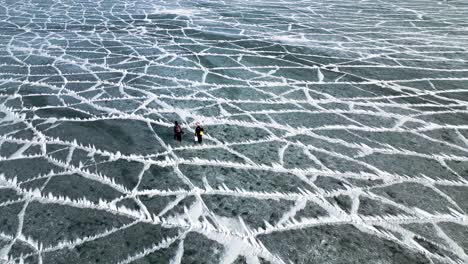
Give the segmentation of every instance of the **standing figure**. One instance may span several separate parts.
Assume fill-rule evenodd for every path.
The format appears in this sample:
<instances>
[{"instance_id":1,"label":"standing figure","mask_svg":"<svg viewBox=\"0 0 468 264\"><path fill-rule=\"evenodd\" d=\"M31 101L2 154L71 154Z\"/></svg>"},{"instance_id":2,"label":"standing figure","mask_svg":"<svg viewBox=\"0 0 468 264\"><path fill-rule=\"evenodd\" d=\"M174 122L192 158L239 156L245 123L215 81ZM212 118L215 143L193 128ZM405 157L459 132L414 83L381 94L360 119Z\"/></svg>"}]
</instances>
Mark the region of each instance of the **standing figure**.
<instances>
[{"instance_id":1,"label":"standing figure","mask_svg":"<svg viewBox=\"0 0 468 264\"><path fill-rule=\"evenodd\" d=\"M204 129L199 125L201 124L197 122L196 125L195 133L195 137L196 141L200 144L202 143L202 137L204 133Z\"/></svg>"},{"instance_id":2,"label":"standing figure","mask_svg":"<svg viewBox=\"0 0 468 264\"><path fill-rule=\"evenodd\" d=\"M174 130L174 139L180 142L181 142L183 132L181 126L177 123L179 122L175 121Z\"/></svg>"}]
</instances>

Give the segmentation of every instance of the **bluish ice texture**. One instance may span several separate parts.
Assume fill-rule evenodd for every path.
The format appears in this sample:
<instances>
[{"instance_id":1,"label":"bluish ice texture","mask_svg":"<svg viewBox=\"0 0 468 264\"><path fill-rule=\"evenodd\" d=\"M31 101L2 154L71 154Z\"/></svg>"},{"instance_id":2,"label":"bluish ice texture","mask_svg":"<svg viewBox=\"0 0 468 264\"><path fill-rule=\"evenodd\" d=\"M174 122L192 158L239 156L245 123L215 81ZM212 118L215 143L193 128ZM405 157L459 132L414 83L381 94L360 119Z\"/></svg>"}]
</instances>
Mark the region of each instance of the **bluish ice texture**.
<instances>
[{"instance_id":1,"label":"bluish ice texture","mask_svg":"<svg viewBox=\"0 0 468 264\"><path fill-rule=\"evenodd\" d=\"M394 0L370 1L344 0L236 0L226 1L204 0L167 1L155 0L0 0L0 263L140 263L248 263L367 263L378 264L431 263L468 263L468 1ZM203 145L193 143L194 123L200 122L205 130ZM181 143L174 140L172 125L177 119L185 132Z\"/></svg>"}]
</instances>

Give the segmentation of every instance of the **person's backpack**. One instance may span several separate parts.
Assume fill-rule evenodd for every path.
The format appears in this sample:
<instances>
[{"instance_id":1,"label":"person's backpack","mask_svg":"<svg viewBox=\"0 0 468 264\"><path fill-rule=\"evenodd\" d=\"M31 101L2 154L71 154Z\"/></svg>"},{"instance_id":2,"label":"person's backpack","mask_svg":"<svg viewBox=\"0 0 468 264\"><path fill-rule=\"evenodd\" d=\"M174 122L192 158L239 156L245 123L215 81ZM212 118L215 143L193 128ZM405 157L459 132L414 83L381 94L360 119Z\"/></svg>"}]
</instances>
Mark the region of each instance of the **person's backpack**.
<instances>
[{"instance_id":1,"label":"person's backpack","mask_svg":"<svg viewBox=\"0 0 468 264\"><path fill-rule=\"evenodd\" d=\"M176 133L181 133L182 131L180 126L178 124L175 129Z\"/></svg>"}]
</instances>

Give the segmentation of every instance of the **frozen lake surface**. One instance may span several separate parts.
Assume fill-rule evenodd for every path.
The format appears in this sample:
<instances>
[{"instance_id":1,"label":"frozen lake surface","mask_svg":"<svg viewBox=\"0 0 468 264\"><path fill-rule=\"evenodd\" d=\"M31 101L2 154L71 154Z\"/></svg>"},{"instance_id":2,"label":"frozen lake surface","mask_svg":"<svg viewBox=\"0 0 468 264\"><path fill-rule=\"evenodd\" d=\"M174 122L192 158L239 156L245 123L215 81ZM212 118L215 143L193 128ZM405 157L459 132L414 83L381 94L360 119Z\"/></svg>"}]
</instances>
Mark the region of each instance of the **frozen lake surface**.
<instances>
[{"instance_id":1,"label":"frozen lake surface","mask_svg":"<svg viewBox=\"0 0 468 264\"><path fill-rule=\"evenodd\" d=\"M468 3L464 1L411 0L385 1L329 0L305 1L188 0L184 1L120 0L0 0L0 263L238 263L380 263L468 263ZM201 122L206 132L203 145L193 144L194 122ZM178 119L186 132L181 143L173 141L172 124Z\"/></svg>"}]
</instances>

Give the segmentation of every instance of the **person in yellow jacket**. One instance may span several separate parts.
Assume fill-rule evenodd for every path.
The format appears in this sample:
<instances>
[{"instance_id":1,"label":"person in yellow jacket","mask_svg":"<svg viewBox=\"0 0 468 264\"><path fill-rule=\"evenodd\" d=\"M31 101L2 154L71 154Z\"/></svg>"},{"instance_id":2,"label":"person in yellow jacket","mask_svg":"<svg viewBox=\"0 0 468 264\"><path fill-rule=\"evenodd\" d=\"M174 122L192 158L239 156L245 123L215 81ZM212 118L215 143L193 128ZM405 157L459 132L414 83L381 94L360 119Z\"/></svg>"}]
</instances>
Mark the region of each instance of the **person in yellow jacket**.
<instances>
[{"instance_id":1,"label":"person in yellow jacket","mask_svg":"<svg viewBox=\"0 0 468 264\"><path fill-rule=\"evenodd\" d=\"M200 144L202 143L202 137L204 134L204 130L201 126L200 123L197 122L196 124L195 133L195 137L196 141Z\"/></svg>"}]
</instances>

